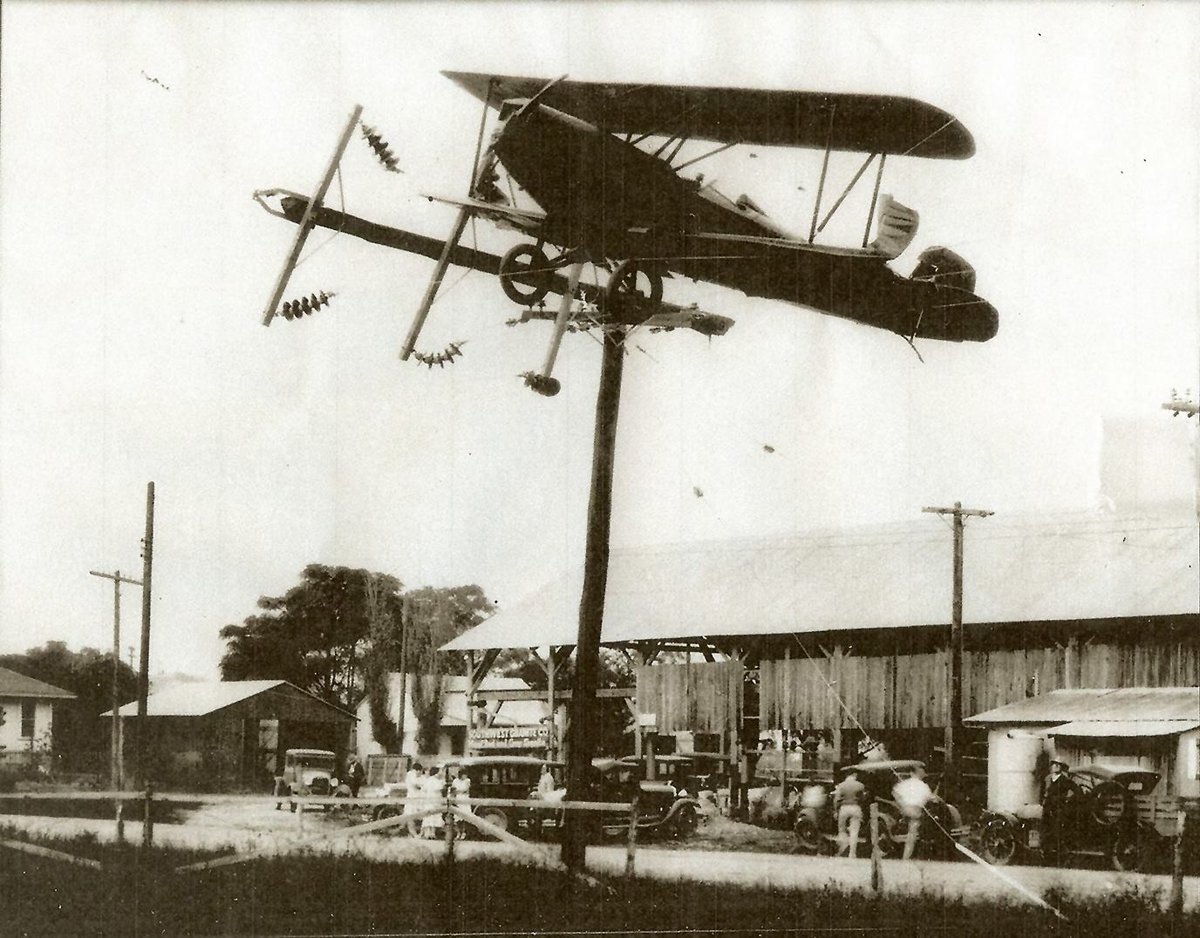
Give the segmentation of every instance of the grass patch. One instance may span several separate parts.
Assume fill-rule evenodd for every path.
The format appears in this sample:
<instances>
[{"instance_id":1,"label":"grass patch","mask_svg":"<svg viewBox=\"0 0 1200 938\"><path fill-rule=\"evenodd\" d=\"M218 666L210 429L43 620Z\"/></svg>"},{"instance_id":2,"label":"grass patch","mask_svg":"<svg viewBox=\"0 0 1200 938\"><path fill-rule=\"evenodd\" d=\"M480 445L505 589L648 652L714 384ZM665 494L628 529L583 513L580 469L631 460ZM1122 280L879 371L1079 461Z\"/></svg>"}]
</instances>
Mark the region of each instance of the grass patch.
<instances>
[{"instance_id":1,"label":"grass patch","mask_svg":"<svg viewBox=\"0 0 1200 938\"><path fill-rule=\"evenodd\" d=\"M798 891L643 879L615 879L605 886L592 886L558 872L489 857L460 860L450 869L438 862L383 863L350 856L299 854L187 874L174 873L175 867L213 855L195 851L100 844L92 837L34 839L43 846L104 861L102 871L85 869L0 848L0 896L4 896L4 934L18 936L332 934L462 932L526 933L576 931L638 931L706 929L773 932L842 929L884 930L893 933L1078 938L1200 934L1200 915L1174 921L1159 909L1158 895L1133 888L1100 900L1082 901L1059 889L1047 897L1070 917L1064 924L1037 908L1009 903L969 904L932 894L882 897L831 887Z\"/></svg>"}]
</instances>

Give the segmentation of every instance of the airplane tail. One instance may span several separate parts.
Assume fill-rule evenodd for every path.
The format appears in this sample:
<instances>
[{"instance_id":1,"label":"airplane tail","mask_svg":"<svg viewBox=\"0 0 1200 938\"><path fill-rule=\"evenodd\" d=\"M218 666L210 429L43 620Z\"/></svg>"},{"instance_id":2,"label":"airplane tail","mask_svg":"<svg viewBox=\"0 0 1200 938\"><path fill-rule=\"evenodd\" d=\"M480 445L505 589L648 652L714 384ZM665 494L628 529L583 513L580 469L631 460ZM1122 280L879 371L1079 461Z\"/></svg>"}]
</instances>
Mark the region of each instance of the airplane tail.
<instances>
[{"instance_id":1,"label":"airplane tail","mask_svg":"<svg viewBox=\"0 0 1200 938\"><path fill-rule=\"evenodd\" d=\"M904 252L911 243L916 234L920 218L916 211L898 202L891 195L885 194L880 198L876 239L870 244L870 249L890 260L895 258Z\"/></svg>"}]
</instances>

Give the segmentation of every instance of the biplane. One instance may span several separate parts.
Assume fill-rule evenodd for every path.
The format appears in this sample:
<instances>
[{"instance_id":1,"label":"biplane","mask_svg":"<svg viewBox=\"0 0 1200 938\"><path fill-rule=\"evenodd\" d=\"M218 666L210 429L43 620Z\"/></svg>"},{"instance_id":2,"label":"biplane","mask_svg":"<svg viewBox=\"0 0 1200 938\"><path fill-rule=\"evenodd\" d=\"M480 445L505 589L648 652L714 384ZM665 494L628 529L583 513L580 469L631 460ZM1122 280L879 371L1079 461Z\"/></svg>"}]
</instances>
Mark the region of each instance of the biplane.
<instances>
[{"instance_id":1,"label":"biplane","mask_svg":"<svg viewBox=\"0 0 1200 938\"><path fill-rule=\"evenodd\" d=\"M710 335L726 332L732 320L663 300L663 280L675 278L712 283L755 297L781 301L896 333L912 343L916 338L982 342L996 335L999 317L992 305L975 294L975 271L962 257L945 247L929 247L905 277L888 265L908 248L917 232L918 214L880 191L887 157L965 159L974 153L974 140L957 118L925 102L896 96L593 82L449 72L445 75L485 105L467 198L439 198L459 209L453 229L445 241L391 228L326 208L321 201L361 109L356 110L321 187L312 199L278 189L255 194L264 207L298 224L298 245L309 227L322 226L437 259L437 264L400 355L409 358L450 263L495 274L505 295L524 309L523 317L555 320L543 369L523 376L535 391L552 396L560 387L551 372L564 332L584 315L594 324L688 328ZM809 148L825 154L807 231L795 232L769 216L746 194L732 200L687 167L735 146ZM824 229L874 162L874 183L861 243L852 247L817 242ZM460 244L468 220L480 217L522 238L501 257ZM847 186L823 213L830 156L835 151L865 156ZM703 155L682 162L677 158L689 140L716 145ZM286 268L266 311L264 323L274 316L290 268ZM585 263L604 275L604 285L586 283L581 275ZM492 109L498 120L485 148L485 125ZM544 307L550 293L562 296L556 312Z\"/></svg>"}]
</instances>

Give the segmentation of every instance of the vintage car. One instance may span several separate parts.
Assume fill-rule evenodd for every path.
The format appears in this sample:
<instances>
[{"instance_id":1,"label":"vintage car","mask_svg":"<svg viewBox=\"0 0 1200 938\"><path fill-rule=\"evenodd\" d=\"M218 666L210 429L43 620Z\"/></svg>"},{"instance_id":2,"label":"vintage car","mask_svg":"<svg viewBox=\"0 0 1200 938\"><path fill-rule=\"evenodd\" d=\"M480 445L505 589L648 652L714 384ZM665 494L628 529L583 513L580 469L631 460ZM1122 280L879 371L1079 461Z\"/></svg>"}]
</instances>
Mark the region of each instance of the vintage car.
<instances>
[{"instance_id":1,"label":"vintage car","mask_svg":"<svg viewBox=\"0 0 1200 938\"><path fill-rule=\"evenodd\" d=\"M645 761L632 756L621 759L599 758L592 760L592 775L589 782L593 798L602 801L629 802L636 787L638 811L637 827L639 835L664 835L670 837L686 837L694 833L698 825L700 801L691 793L696 786L694 761L682 756L656 756L656 762L676 775L647 781ZM629 821L628 815L604 815L598 819L601 832L609 836L627 832Z\"/></svg>"},{"instance_id":2,"label":"vintage car","mask_svg":"<svg viewBox=\"0 0 1200 938\"><path fill-rule=\"evenodd\" d=\"M654 758L654 781L669 782L680 795L695 797L702 791L716 789L728 785L728 766L727 757L712 753L657 754ZM637 770L643 779L648 777L648 758L630 755L617 760L620 765Z\"/></svg>"},{"instance_id":3,"label":"vintage car","mask_svg":"<svg viewBox=\"0 0 1200 938\"><path fill-rule=\"evenodd\" d=\"M864 762L841 768L838 780L853 770L866 788L867 804L874 803L878 806L881 850L884 856L900 855L908 828L907 820L893 798L892 791L896 783L925 768L924 763L916 760L883 760ZM838 846L837 820L833 805L832 785L811 781L806 787L810 793L807 799L803 790L790 797L789 806L794 815L793 828L800 850L811 853L834 852ZM917 856L945 858L952 854L954 841L968 833L958 809L935 794L925 808L917 843ZM868 821L864 819L860 837L870 837ZM818 788L823 795L820 799L814 796Z\"/></svg>"},{"instance_id":4,"label":"vintage car","mask_svg":"<svg viewBox=\"0 0 1200 938\"><path fill-rule=\"evenodd\" d=\"M1162 855L1162 839L1153 826L1140 818L1136 798L1152 793L1161 778L1158 773L1138 768L1092 764L1070 771L1067 776L1075 783L1077 794L1065 803L1062 814L1061 844L1059 862L1088 857L1102 858L1118 871L1148 871L1158 863ZM990 862L999 865L1023 862L1050 862L1056 858L1047 856L1048 831L1043 829L1041 804L1029 804L1011 812L986 811L980 820L978 836L981 855Z\"/></svg>"},{"instance_id":5,"label":"vintage car","mask_svg":"<svg viewBox=\"0 0 1200 938\"><path fill-rule=\"evenodd\" d=\"M496 755L448 759L438 766L439 775L451 776L461 769L470 781L469 797L524 801L530 805L476 806L474 815L504 831L535 838L561 828L563 811L540 807L547 801L562 801L565 764L533 757ZM694 830L698 822L698 800L680 795L670 782L650 782L642 780L639 785L639 832L685 836ZM589 800L628 802L632 784L639 774L637 766L611 759L595 759L589 781ZM629 815L619 811L613 815L585 814L593 823L595 835L626 832ZM544 797L539 797L538 786L544 766L549 766L556 788ZM384 806L376 812L377 818L398 815L402 809Z\"/></svg>"},{"instance_id":6,"label":"vintage car","mask_svg":"<svg viewBox=\"0 0 1200 938\"><path fill-rule=\"evenodd\" d=\"M336 756L332 751L315 749L288 749L285 754L282 774L275 778L274 795L280 799L293 796L348 797L350 793L348 785L340 784L336 774ZM289 806L292 811L297 810L294 799ZM276 802L276 810L281 809L281 800Z\"/></svg>"}]
</instances>

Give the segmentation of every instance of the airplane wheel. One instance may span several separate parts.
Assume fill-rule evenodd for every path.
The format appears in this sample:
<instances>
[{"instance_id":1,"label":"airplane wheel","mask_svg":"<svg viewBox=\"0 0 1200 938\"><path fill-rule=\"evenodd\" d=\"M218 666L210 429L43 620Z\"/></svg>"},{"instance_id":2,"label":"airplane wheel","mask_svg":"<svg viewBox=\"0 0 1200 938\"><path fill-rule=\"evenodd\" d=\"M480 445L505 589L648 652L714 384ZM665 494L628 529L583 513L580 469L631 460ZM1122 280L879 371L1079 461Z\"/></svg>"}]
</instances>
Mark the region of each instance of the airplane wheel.
<instances>
[{"instance_id":1,"label":"airplane wheel","mask_svg":"<svg viewBox=\"0 0 1200 938\"><path fill-rule=\"evenodd\" d=\"M609 278L605 291L606 306L619 308L622 302L631 304L636 311L649 315L655 311L661 302L663 290L663 278L656 270L641 269L637 260L626 260L618 264Z\"/></svg>"},{"instance_id":2,"label":"airplane wheel","mask_svg":"<svg viewBox=\"0 0 1200 938\"><path fill-rule=\"evenodd\" d=\"M552 264L541 249L534 245L516 245L503 255L500 263L499 277L502 290L509 299L521 306L532 306L543 300L549 291L553 275Z\"/></svg>"}]
</instances>

